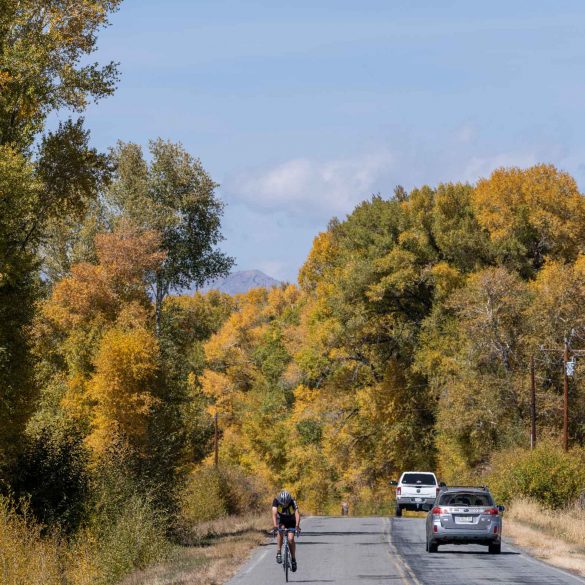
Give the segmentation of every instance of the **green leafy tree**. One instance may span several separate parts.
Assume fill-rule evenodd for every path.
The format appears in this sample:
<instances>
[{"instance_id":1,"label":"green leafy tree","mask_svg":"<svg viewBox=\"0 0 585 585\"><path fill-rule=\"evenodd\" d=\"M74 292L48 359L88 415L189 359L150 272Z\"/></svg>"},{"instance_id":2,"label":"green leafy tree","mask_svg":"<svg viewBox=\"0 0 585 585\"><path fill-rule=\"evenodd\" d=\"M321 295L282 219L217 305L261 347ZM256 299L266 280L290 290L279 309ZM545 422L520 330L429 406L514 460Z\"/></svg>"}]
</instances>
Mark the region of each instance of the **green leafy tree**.
<instances>
[{"instance_id":1,"label":"green leafy tree","mask_svg":"<svg viewBox=\"0 0 585 585\"><path fill-rule=\"evenodd\" d=\"M40 247L50 248L51 227L62 222L78 221L90 206L108 173L107 160L88 145L88 134L83 128L83 120L66 122L41 138L48 115L56 110L69 109L81 112L90 101L112 94L117 77L115 65L86 64L87 57L95 50L99 30L106 25L108 16L120 3L116 0L0 0L0 430L0 466L10 460L21 443L18 438L34 406L33 364L30 357L26 330L33 317L35 304L44 284L38 277L41 266Z\"/></svg>"},{"instance_id":2,"label":"green leafy tree","mask_svg":"<svg viewBox=\"0 0 585 585\"><path fill-rule=\"evenodd\" d=\"M97 49L97 33L108 24L108 15L120 5L121 0L0 0L0 145L12 145L18 149L28 149L43 128L47 117L53 111L67 109L82 111L88 103L113 93L117 79L117 68L113 62L102 66L86 62L88 57Z\"/></svg>"},{"instance_id":3,"label":"green leafy tree","mask_svg":"<svg viewBox=\"0 0 585 585\"><path fill-rule=\"evenodd\" d=\"M107 193L107 199L115 217L128 219L142 229L153 229L160 233L166 257L161 267L154 274L152 280L154 291L157 334L160 333L163 301L172 290L183 289L193 285L200 287L208 280L228 273L234 262L216 247L222 239L220 230L223 205L215 193L217 185L204 169L199 160L192 157L181 145L158 139L148 143L152 162L146 163L139 145L119 143L113 154L117 167L115 179Z\"/></svg>"}]
</instances>

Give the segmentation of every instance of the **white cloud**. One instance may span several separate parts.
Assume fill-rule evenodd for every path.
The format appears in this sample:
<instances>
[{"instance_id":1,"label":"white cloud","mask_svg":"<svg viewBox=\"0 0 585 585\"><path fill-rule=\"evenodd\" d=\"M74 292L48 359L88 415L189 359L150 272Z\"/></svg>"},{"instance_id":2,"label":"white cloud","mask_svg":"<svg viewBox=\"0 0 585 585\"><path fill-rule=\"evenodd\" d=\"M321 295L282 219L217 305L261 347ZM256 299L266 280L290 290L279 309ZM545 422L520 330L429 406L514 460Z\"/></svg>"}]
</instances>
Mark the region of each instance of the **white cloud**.
<instances>
[{"instance_id":1,"label":"white cloud","mask_svg":"<svg viewBox=\"0 0 585 585\"><path fill-rule=\"evenodd\" d=\"M326 161L318 161L305 158L293 159L264 170L243 173L227 184L226 189L239 200L253 207L268 210L279 210L317 220L327 219L334 215L342 215L350 212L357 203L367 198L380 188L382 180L394 167L394 158L387 150L377 153L360 155L356 157Z\"/></svg>"}]
</instances>

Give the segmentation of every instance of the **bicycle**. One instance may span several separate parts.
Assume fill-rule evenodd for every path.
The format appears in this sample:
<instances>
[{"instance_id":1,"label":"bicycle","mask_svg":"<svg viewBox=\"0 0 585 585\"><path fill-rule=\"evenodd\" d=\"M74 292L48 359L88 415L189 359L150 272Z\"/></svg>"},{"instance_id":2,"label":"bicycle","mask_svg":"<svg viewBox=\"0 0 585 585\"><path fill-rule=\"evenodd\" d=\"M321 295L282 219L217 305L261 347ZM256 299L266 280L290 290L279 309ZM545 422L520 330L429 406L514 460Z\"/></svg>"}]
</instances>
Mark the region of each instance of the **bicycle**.
<instances>
[{"instance_id":1,"label":"bicycle","mask_svg":"<svg viewBox=\"0 0 585 585\"><path fill-rule=\"evenodd\" d=\"M288 582L289 580L289 570L291 566L292 557L290 551L289 547L288 534L293 532L297 537L300 533L296 528L292 529L288 528L280 528L276 531L283 534L283 546L282 563L285 575L285 581Z\"/></svg>"}]
</instances>

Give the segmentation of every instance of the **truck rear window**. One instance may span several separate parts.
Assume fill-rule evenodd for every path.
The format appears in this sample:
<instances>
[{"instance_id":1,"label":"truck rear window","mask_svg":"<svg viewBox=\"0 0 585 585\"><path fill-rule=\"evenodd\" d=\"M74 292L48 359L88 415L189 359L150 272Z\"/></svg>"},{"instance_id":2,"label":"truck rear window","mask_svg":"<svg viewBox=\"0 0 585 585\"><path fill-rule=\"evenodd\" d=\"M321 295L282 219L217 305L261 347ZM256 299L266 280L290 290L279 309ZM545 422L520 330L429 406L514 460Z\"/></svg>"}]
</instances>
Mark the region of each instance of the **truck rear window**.
<instances>
[{"instance_id":1,"label":"truck rear window","mask_svg":"<svg viewBox=\"0 0 585 585\"><path fill-rule=\"evenodd\" d=\"M444 506L475 506L484 507L493 506L493 502L489 494L460 492L456 492L454 493L443 493L440 497L438 504Z\"/></svg>"},{"instance_id":2,"label":"truck rear window","mask_svg":"<svg viewBox=\"0 0 585 585\"><path fill-rule=\"evenodd\" d=\"M417 485L433 486L437 485L435 477L431 474L421 473L405 473L401 481L402 484Z\"/></svg>"}]
</instances>

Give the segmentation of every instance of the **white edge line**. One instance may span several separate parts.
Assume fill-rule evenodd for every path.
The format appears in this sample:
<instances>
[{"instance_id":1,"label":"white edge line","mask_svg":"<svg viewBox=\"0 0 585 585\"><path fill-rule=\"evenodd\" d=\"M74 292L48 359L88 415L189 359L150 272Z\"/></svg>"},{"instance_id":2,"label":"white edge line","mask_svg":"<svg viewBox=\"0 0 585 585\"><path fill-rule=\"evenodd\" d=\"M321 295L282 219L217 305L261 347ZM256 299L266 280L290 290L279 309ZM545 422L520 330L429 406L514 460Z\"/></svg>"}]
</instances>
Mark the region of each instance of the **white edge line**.
<instances>
[{"instance_id":1,"label":"white edge line","mask_svg":"<svg viewBox=\"0 0 585 585\"><path fill-rule=\"evenodd\" d=\"M406 560L400 554L392 539L392 529L393 525L392 521L389 517L385 517L385 523L388 527L387 535L388 537L389 553L394 553L389 555L400 576L405 583L410 583L416 585L422 585L421 581L418 579Z\"/></svg>"},{"instance_id":2,"label":"white edge line","mask_svg":"<svg viewBox=\"0 0 585 585\"><path fill-rule=\"evenodd\" d=\"M260 563L267 555L270 549L266 549L251 563L245 571L240 574L243 575L247 575L260 564Z\"/></svg>"}]
</instances>

